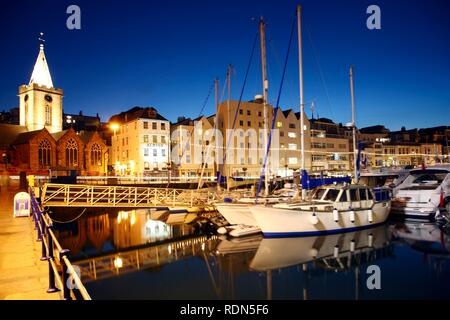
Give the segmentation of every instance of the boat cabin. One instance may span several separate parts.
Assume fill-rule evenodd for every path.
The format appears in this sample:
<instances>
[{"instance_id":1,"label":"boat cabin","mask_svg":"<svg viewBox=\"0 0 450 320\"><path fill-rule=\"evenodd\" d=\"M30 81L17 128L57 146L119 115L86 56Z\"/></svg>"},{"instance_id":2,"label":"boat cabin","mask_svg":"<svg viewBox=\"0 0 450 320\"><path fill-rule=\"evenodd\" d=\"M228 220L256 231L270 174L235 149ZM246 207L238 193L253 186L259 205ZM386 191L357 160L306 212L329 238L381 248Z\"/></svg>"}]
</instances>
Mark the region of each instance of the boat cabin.
<instances>
[{"instance_id":1,"label":"boat cabin","mask_svg":"<svg viewBox=\"0 0 450 320\"><path fill-rule=\"evenodd\" d=\"M354 185L338 186L332 185L334 186L326 186L318 188L313 192L310 199L315 206L314 207L319 210L329 210L334 208L338 210L358 209L371 208L374 202L388 201L390 197L388 190L380 188L376 189L372 189L366 186L360 185Z\"/></svg>"}]
</instances>

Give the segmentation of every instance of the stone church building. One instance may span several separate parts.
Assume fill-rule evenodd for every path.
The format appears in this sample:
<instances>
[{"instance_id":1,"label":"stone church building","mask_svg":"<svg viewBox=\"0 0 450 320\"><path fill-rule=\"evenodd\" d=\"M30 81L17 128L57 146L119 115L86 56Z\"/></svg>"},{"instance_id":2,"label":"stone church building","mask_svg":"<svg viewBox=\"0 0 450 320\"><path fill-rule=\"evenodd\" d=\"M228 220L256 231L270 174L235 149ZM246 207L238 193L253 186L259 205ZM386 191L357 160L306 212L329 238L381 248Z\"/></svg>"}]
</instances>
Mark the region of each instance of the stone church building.
<instances>
[{"instance_id":1,"label":"stone church building","mask_svg":"<svg viewBox=\"0 0 450 320\"><path fill-rule=\"evenodd\" d=\"M76 170L78 175L103 175L107 173L108 157L108 146L97 131L81 131L77 132L72 128L63 131L63 90L54 87L44 51L44 47L41 43L38 56L28 85L20 85L19 90L20 125L0 124L0 150L2 166L0 170L15 171L26 171L31 174L47 174L51 172L61 175L68 175L72 170Z\"/></svg>"}]
</instances>

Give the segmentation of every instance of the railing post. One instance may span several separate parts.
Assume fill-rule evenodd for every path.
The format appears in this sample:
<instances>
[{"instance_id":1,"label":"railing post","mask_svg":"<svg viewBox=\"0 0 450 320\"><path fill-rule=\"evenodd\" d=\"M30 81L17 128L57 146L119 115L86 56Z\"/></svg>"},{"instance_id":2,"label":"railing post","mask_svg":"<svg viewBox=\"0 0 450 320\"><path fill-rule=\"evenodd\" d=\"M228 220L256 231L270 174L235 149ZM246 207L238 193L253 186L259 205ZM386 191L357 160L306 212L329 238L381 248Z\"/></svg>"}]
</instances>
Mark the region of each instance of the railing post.
<instances>
[{"instance_id":1,"label":"railing post","mask_svg":"<svg viewBox=\"0 0 450 320\"><path fill-rule=\"evenodd\" d=\"M53 240L53 239L49 231L54 227L50 224L49 226L45 226L47 227L48 249L48 254L47 261L48 259L49 277L49 286L47 292L48 293L53 293L57 291L60 291L56 288L55 281L55 275L54 271L52 267L52 261L54 261Z\"/></svg>"},{"instance_id":2,"label":"railing post","mask_svg":"<svg viewBox=\"0 0 450 320\"><path fill-rule=\"evenodd\" d=\"M59 253L60 257L60 261L62 266L62 276L63 290L63 294L64 300L72 300L70 293L70 289L68 285L69 280L68 269L68 268L64 259L64 257L68 257L70 251L68 249L64 249Z\"/></svg>"},{"instance_id":3,"label":"railing post","mask_svg":"<svg viewBox=\"0 0 450 320\"><path fill-rule=\"evenodd\" d=\"M43 215L41 212L40 219L40 236L42 244L42 249L40 261L45 261L48 259L47 255L47 251L45 245L46 230L46 226L44 220Z\"/></svg>"},{"instance_id":4,"label":"railing post","mask_svg":"<svg viewBox=\"0 0 450 320\"><path fill-rule=\"evenodd\" d=\"M37 238L36 242L42 241L42 235L40 223L42 214L40 211L37 206L35 206L36 216L36 224Z\"/></svg>"}]
</instances>

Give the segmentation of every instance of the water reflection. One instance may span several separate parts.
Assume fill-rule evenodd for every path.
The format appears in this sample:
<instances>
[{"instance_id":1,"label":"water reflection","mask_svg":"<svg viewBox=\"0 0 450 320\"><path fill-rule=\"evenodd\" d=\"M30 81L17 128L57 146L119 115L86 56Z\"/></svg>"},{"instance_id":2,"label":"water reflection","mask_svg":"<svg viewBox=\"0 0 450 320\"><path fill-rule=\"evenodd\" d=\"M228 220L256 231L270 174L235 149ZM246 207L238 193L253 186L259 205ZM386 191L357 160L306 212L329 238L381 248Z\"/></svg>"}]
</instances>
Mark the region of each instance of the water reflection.
<instances>
[{"instance_id":1,"label":"water reflection","mask_svg":"<svg viewBox=\"0 0 450 320\"><path fill-rule=\"evenodd\" d=\"M77 259L135 247L188 236L195 232L194 228L188 225L182 223L168 224L168 215L148 209L141 209L125 211L95 212L90 212L73 222L63 223L65 217L64 213L54 209L52 215L55 220L60 222L55 223L56 232L62 246L70 250L72 259ZM183 220L176 216L170 220ZM155 216L162 220L154 220ZM182 216L184 214L176 214Z\"/></svg>"},{"instance_id":2,"label":"water reflection","mask_svg":"<svg viewBox=\"0 0 450 320\"><path fill-rule=\"evenodd\" d=\"M434 224L409 222L393 223L361 231L325 236L298 238L276 238L266 239L259 235L236 239L213 235L205 235L186 224L172 224L168 221L183 221L180 217L170 217L165 213L142 210L133 210L84 216L73 224L59 226L59 235L62 244L74 253L73 262L81 268L83 281L94 298L103 299L319 299L434 298L450 297L450 293L445 285L450 279L450 265L448 261L450 245L450 238ZM383 279L382 290L372 292L366 288L367 267L373 263L381 267Z\"/></svg>"}]
</instances>

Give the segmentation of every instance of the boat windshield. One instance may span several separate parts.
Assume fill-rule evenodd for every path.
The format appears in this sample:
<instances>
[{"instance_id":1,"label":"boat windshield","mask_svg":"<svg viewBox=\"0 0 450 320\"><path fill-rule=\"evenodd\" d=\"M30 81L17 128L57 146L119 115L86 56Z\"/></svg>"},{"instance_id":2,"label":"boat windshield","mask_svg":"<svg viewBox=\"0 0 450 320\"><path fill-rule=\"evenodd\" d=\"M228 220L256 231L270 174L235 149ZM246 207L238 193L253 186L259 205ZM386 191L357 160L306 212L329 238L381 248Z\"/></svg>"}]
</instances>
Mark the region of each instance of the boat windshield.
<instances>
[{"instance_id":1,"label":"boat windshield","mask_svg":"<svg viewBox=\"0 0 450 320\"><path fill-rule=\"evenodd\" d=\"M321 200L323 196L327 190L327 189L320 188L316 190L313 194L311 198L313 200Z\"/></svg>"},{"instance_id":2,"label":"boat windshield","mask_svg":"<svg viewBox=\"0 0 450 320\"><path fill-rule=\"evenodd\" d=\"M445 172L435 172L427 170L423 170L425 171L420 171L411 173L411 177L407 180L409 180L414 184L433 184L440 185L447 175L449 173Z\"/></svg>"},{"instance_id":3,"label":"boat windshield","mask_svg":"<svg viewBox=\"0 0 450 320\"><path fill-rule=\"evenodd\" d=\"M336 189L328 189L328 191L325 196L323 200L328 201L335 202L340 192L340 190Z\"/></svg>"}]
</instances>

